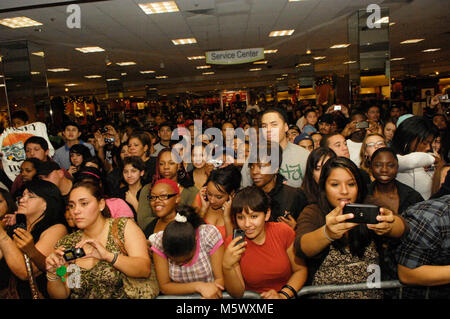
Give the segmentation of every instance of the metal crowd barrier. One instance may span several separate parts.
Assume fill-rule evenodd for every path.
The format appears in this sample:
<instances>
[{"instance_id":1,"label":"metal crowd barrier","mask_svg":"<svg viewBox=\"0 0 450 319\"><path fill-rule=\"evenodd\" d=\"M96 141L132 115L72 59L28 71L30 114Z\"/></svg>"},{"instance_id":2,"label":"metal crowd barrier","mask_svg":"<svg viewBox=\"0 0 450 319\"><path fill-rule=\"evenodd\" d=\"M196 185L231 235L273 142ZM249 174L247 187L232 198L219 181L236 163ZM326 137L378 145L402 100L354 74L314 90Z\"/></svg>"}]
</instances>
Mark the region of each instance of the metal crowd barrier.
<instances>
[{"instance_id":1,"label":"metal crowd barrier","mask_svg":"<svg viewBox=\"0 0 450 319\"><path fill-rule=\"evenodd\" d=\"M304 286L298 293L298 297L302 296L316 294L338 292L351 291L355 291L373 289L387 289L400 288L405 286L397 280L392 281L384 281L380 282L380 286L376 288L372 288L367 285L367 283L350 284L340 285L333 285L311 286Z\"/></svg>"},{"instance_id":2,"label":"metal crowd barrier","mask_svg":"<svg viewBox=\"0 0 450 319\"><path fill-rule=\"evenodd\" d=\"M298 297L309 295L334 292L355 291L373 289L390 289L406 287L397 280L392 281L381 281L379 287L373 288L368 286L367 283L350 284L340 285L304 286L298 293ZM201 294L191 294L189 295L160 295L155 299L201 299ZM241 299L261 299L260 294L252 291L245 291ZM234 299L229 293L225 292L223 294L223 299Z\"/></svg>"}]
</instances>

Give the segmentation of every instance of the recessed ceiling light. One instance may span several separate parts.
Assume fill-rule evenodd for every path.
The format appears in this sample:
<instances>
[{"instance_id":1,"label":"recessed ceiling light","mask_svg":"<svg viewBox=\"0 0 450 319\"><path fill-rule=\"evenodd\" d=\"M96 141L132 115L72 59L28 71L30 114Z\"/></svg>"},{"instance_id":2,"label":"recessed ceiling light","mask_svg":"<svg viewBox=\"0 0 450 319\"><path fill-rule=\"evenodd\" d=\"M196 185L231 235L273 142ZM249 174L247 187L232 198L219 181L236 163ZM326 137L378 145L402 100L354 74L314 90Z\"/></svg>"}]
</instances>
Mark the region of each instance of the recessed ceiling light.
<instances>
[{"instance_id":1,"label":"recessed ceiling light","mask_svg":"<svg viewBox=\"0 0 450 319\"><path fill-rule=\"evenodd\" d=\"M336 44L330 47L332 49L346 48L351 45L349 44Z\"/></svg>"},{"instance_id":2,"label":"recessed ceiling light","mask_svg":"<svg viewBox=\"0 0 450 319\"><path fill-rule=\"evenodd\" d=\"M109 82L110 81L119 81L119 79L117 78L110 78L105 80Z\"/></svg>"},{"instance_id":3,"label":"recessed ceiling light","mask_svg":"<svg viewBox=\"0 0 450 319\"><path fill-rule=\"evenodd\" d=\"M208 69L212 67L209 65L203 65L201 66L197 66L196 69Z\"/></svg>"},{"instance_id":4,"label":"recessed ceiling light","mask_svg":"<svg viewBox=\"0 0 450 319\"><path fill-rule=\"evenodd\" d=\"M37 71L31 71L30 74L33 75L38 75L41 73Z\"/></svg>"},{"instance_id":5,"label":"recessed ceiling light","mask_svg":"<svg viewBox=\"0 0 450 319\"><path fill-rule=\"evenodd\" d=\"M48 71L53 72L66 72L71 70L67 68L51 68L53 69L48 69Z\"/></svg>"},{"instance_id":6,"label":"recessed ceiling light","mask_svg":"<svg viewBox=\"0 0 450 319\"><path fill-rule=\"evenodd\" d=\"M295 30L293 29L289 30L282 30L274 31L270 32L269 37L276 37L285 36L289 36L293 34Z\"/></svg>"},{"instance_id":7,"label":"recessed ceiling light","mask_svg":"<svg viewBox=\"0 0 450 319\"><path fill-rule=\"evenodd\" d=\"M391 61L400 61L405 59L405 57L397 57L399 58L393 58L389 60Z\"/></svg>"},{"instance_id":8,"label":"recessed ceiling light","mask_svg":"<svg viewBox=\"0 0 450 319\"><path fill-rule=\"evenodd\" d=\"M400 42L400 44L412 44L420 42L424 40L423 38L419 39L411 39Z\"/></svg>"},{"instance_id":9,"label":"recessed ceiling light","mask_svg":"<svg viewBox=\"0 0 450 319\"><path fill-rule=\"evenodd\" d=\"M175 1L165 1L163 2L158 2L148 3L138 4L141 9L147 14L154 14L163 13L178 12L179 10Z\"/></svg>"},{"instance_id":10,"label":"recessed ceiling light","mask_svg":"<svg viewBox=\"0 0 450 319\"><path fill-rule=\"evenodd\" d=\"M326 56L316 56L318 57L313 57L314 60L321 60L326 58Z\"/></svg>"},{"instance_id":11,"label":"recessed ceiling light","mask_svg":"<svg viewBox=\"0 0 450 319\"><path fill-rule=\"evenodd\" d=\"M159 79L165 79L169 77L165 75L161 76L157 76L154 78Z\"/></svg>"},{"instance_id":12,"label":"recessed ceiling light","mask_svg":"<svg viewBox=\"0 0 450 319\"><path fill-rule=\"evenodd\" d=\"M254 72L255 71L259 71L263 69L260 68L253 68L249 69L249 71Z\"/></svg>"},{"instance_id":13,"label":"recessed ceiling light","mask_svg":"<svg viewBox=\"0 0 450 319\"><path fill-rule=\"evenodd\" d=\"M435 52L441 50L441 48L431 48L433 49L427 49L421 51L423 52Z\"/></svg>"},{"instance_id":14,"label":"recessed ceiling light","mask_svg":"<svg viewBox=\"0 0 450 319\"><path fill-rule=\"evenodd\" d=\"M347 61L343 62L343 64L352 64L358 62L356 61Z\"/></svg>"},{"instance_id":15,"label":"recessed ceiling light","mask_svg":"<svg viewBox=\"0 0 450 319\"><path fill-rule=\"evenodd\" d=\"M277 53L278 49L267 49L269 50L264 50L264 54L272 54Z\"/></svg>"},{"instance_id":16,"label":"recessed ceiling light","mask_svg":"<svg viewBox=\"0 0 450 319\"><path fill-rule=\"evenodd\" d=\"M122 76L126 76L128 74L126 72L122 72L121 75Z\"/></svg>"},{"instance_id":17,"label":"recessed ceiling light","mask_svg":"<svg viewBox=\"0 0 450 319\"><path fill-rule=\"evenodd\" d=\"M216 73L214 72L204 72L201 74L206 75L212 75Z\"/></svg>"},{"instance_id":18,"label":"recessed ceiling light","mask_svg":"<svg viewBox=\"0 0 450 319\"><path fill-rule=\"evenodd\" d=\"M153 70L143 70L145 71L140 71L141 74L146 74L155 73L155 71Z\"/></svg>"},{"instance_id":19,"label":"recessed ceiling light","mask_svg":"<svg viewBox=\"0 0 450 319\"><path fill-rule=\"evenodd\" d=\"M7 18L0 20L0 24L12 28L19 28L35 26L43 25L43 24L39 22L23 16L21 17Z\"/></svg>"},{"instance_id":20,"label":"recessed ceiling light","mask_svg":"<svg viewBox=\"0 0 450 319\"><path fill-rule=\"evenodd\" d=\"M310 63L302 63L300 64L299 64L295 67L309 66L312 64Z\"/></svg>"},{"instance_id":21,"label":"recessed ceiling light","mask_svg":"<svg viewBox=\"0 0 450 319\"><path fill-rule=\"evenodd\" d=\"M288 74L282 74L282 77L288 77Z\"/></svg>"},{"instance_id":22,"label":"recessed ceiling light","mask_svg":"<svg viewBox=\"0 0 450 319\"><path fill-rule=\"evenodd\" d=\"M389 18L390 17L386 16L381 18L377 20L376 20L374 24L383 23L389 23Z\"/></svg>"},{"instance_id":23,"label":"recessed ceiling light","mask_svg":"<svg viewBox=\"0 0 450 319\"><path fill-rule=\"evenodd\" d=\"M76 86L79 84L73 83L69 83L64 85L67 87L71 87Z\"/></svg>"},{"instance_id":24,"label":"recessed ceiling light","mask_svg":"<svg viewBox=\"0 0 450 319\"><path fill-rule=\"evenodd\" d=\"M178 39L172 40L173 44L176 45L181 45L192 44L197 43L197 40L194 38L187 38L183 39Z\"/></svg>"},{"instance_id":25,"label":"recessed ceiling light","mask_svg":"<svg viewBox=\"0 0 450 319\"><path fill-rule=\"evenodd\" d=\"M32 54L40 57L44 57L45 55L46 54L42 51L37 51L39 52L32 52Z\"/></svg>"},{"instance_id":26,"label":"recessed ceiling light","mask_svg":"<svg viewBox=\"0 0 450 319\"><path fill-rule=\"evenodd\" d=\"M94 46L90 47L86 47L76 48L74 49L83 53L90 53L101 52L106 51L102 48L97 46Z\"/></svg>"},{"instance_id":27,"label":"recessed ceiling light","mask_svg":"<svg viewBox=\"0 0 450 319\"><path fill-rule=\"evenodd\" d=\"M117 62L116 64L120 66L127 66L136 65L136 62L130 61L126 62Z\"/></svg>"},{"instance_id":28,"label":"recessed ceiling light","mask_svg":"<svg viewBox=\"0 0 450 319\"><path fill-rule=\"evenodd\" d=\"M252 63L254 64L266 64L269 62L267 60L263 60L261 61L256 61Z\"/></svg>"},{"instance_id":29,"label":"recessed ceiling light","mask_svg":"<svg viewBox=\"0 0 450 319\"><path fill-rule=\"evenodd\" d=\"M83 77L90 79L100 78L103 76L99 75L87 75Z\"/></svg>"},{"instance_id":30,"label":"recessed ceiling light","mask_svg":"<svg viewBox=\"0 0 450 319\"><path fill-rule=\"evenodd\" d=\"M192 57L187 57L188 60L196 60L205 59L205 56L190 56Z\"/></svg>"}]
</instances>

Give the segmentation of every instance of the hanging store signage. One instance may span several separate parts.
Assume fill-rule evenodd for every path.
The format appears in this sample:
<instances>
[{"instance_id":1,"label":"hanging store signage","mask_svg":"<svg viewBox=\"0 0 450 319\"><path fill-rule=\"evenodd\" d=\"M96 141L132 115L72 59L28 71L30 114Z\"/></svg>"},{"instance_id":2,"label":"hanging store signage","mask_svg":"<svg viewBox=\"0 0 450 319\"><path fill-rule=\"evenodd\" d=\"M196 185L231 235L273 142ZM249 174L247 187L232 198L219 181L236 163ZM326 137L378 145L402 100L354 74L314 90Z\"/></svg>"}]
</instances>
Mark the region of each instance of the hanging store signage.
<instances>
[{"instance_id":1,"label":"hanging store signage","mask_svg":"<svg viewBox=\"0 0 450 319\"><path fill-rule=\"evenodd\" d=\"M219 64L223 65L234 64L239 64L252 62L264 59L264 48L252 48L250 49L239 49L235 50L215 51L210 51L205 53L206 59L206 63L211 64Z\"/></svg>"}]
</instances>

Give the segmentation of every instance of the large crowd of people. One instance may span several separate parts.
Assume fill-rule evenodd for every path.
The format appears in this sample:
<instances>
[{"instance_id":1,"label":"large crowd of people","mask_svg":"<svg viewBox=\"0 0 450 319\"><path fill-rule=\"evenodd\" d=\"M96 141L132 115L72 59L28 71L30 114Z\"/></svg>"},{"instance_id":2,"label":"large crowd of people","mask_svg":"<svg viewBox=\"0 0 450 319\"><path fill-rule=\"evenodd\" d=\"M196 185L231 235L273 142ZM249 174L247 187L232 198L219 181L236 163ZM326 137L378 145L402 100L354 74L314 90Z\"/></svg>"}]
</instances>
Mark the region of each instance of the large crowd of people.
<instances>
[{"instance_id":1,"label":"large crowd of people","mask_svg":"<svg viewBox=\"0 0 450 319\"><path fill-rule=\"evenodd\" d=\"M233 104L221 109L203 105L177 104L148 109L119 122L107 118L84 125L68 117L59 131L48 130L48 139L33 135L24 142L25 159L15 180L11 181L4 172L0 172L0 298L154 298L159 295L179 295L198 294L203 298L221 298L225 292L234 298L241 298L245 291L257 292L263 299L292 299L305 286L353 284L368 282L374 264L379 272L378 280L400 280L404 287L393 289L375 289L317 294L306 298L362 298L379 299L416 298L450 298L450 166L449 105L436 96L422 116L414 115L403 102L369 101L352 106L316 105L309 101L268 103ZM20 127L30 122L26 113L18 110L11 117L11 126ZM358 209L349 211L351 204L358 204ZM358 219L358 214L375 219Z\"/></svg>"}]
</instances>

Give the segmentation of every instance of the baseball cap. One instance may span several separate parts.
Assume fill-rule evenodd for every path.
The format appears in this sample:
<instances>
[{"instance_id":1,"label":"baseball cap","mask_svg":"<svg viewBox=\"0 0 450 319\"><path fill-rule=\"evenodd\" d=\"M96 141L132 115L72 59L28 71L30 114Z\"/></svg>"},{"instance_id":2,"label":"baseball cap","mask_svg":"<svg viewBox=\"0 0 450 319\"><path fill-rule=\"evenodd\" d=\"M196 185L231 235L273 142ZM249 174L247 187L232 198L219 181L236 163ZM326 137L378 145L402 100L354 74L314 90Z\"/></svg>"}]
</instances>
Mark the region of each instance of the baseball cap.
<instances>
[{"instance_id":1,"label":"baseball cap","mask_svg":"<svg viewBox=\"0 0 450 319\"><path fill-rule=\"evenodd\" d=\"M294 140L294 144L298 144L301 141L306 139L307 140L311 140L312 142L312 137L307 133L301 133L301 134L297 136Z\"/></svg>"}]
</instances>

